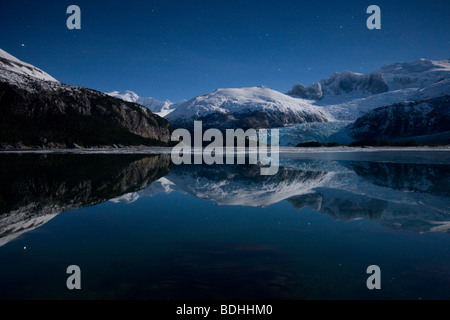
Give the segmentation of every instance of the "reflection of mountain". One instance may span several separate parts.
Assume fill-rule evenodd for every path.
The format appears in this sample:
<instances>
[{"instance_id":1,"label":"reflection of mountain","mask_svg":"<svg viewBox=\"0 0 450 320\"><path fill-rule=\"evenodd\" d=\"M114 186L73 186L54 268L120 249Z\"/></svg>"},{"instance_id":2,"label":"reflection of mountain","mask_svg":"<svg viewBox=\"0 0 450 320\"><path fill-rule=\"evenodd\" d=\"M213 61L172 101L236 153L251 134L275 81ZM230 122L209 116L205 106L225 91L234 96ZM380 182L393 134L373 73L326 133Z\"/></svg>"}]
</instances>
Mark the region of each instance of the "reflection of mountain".
<instances>
[{"instance_id":1,"label":"reflection of mountain","mask_svg":"<svg viewBox=\"0 0 450 320\"><path fill-rule=\"evenodd\" d=\"M177 191L191 194L199 198L215 202L220 205L237 205L259 207L265 207L287 199L297 209L308 207L342 221L349 221L357 219L369 219L387 227L410 229L418 232L439 231L450 232L450 201L448 191L449 180L448 175L449 169L447 165L404 164L390 163L346 162L307 160L288 160L275 176L261 176L258 166L242 165L198 166L174 166L166 177L152 184L149 188L138 193L126 195L115 201L132 201L141 196L151 196L159 192L168 192Z\"/></svg>"},{"instance_id":2,"label":"reflection of mountain","mask_svg":"<svg viewBox=\"0 0 450 320\"><path fill-rule=\"evenodd\" d=\"M4 244L21 234L45 223L60 212L97 204L124 194L137 191L148 186L151 182L158 179L167 174L171 158L167 155L148 156L128 155L29 155L1 155L0 160L0 171L2 178L0 185L0 245Z\"/></svg>"},{"instance_id":3,"label":"reflection of mountain","mask_svg":"<svg viewBox=\"0 0 450 320\"><path fill-rule=\"evenodd\" d=\"M122 202L129 203L135 202L137 200L142 197L151 197L157 194L162 193L171 193L174 189L175 185L164 177L163 177L152 183L146 188L139 191L125 194L110 200L111 202L118 203Z\"/></svg>"},{"instance_id":4,"label":"reflection of mountain","mask_svg":"<svg viewBox=\"0 0 450 320\"><path fill-rule=\"evenodd\" d=\"M390 189L385 190L374 188L375 192L369 195L357 194L348 191L324 188L319 188L313 193L305 195L293 197L287 200L297 209L301 209L307 207L325 214L329 215L334 219L347 222L352 220L361 219L368 219L386 227L404 229L420 232L428 232L433 231L450 232L450 219L449 200L428 195L422 196L415 193L409 193L410 202L404 201L408 199L402 199L398 201L392 200L387 200ZM402 192L395 192L389 197L394 198Z\"/></svg>"},{"instance_id":5,"label":"reflection of mountain","mask_svg":"<svg viewBox=\"0 0 450 320\"><path fill-rule=\"evenodd\" d=\"M387 201L377 199L373 199L363 196L350 193L333 190L328 190L329 192L323 189L322 193L318 192L310 194L294 197L288 200L297 209L301 209L306 206L331 216L335 219L346 221L350 221L359 218L374 220L378 220L386 209Z\"/></svg>"},{"instance_id":6,"label":"reflection of mountain","mask_svg":"<svg viewBox=\"0 0 450 320\"><path fill-rule=\"evenodd\" d=\"M449 166L444 165L422 164L386 163L370 162L352 162L351 167L358 175L372 182L373 184L398 190L403 190L434 194L449 197L450 193L449 187L450 181L450 173Z\"/></svg>"},{"instance_id":7,"label":"reflection of mountain","mask_svg":"<svg viewBox=\"0 0 450 320\"><path fill-rule=\"evenodd\" d=\"M334 187L330 185L315 189L314 192L304 195L293 197L288 200L295 208L300 209L306 206L339 220L348 221L360 218L368 219L375 221L384 226L413 230L418 232L437 231L450 232L450 202L448 189L449 181L449 165L361 162L352 161L346 165L353 170L354 174L345 177L341 174L336 175L340 180L341 184Z\"/></svg>"},{"instance_id":8,"label":"reflection of mountain","mask_svg":"<svg viewBox=\"0 0 450 320\"><path fill-rule=\"evenodd\" d=\"M179 190L192 194L197 197L215 202L220 205L236 205L260 207L265 207L289 198L295 195L301 194L325 184L329 181L332 174L324 171L303 171L287 168L278 171L277 175L269 176L261 176L259 166L245 165L224 165L220 166L177 166L172 168L173 171L166 177L175 184Z\"/></svg>"}]
</instances>

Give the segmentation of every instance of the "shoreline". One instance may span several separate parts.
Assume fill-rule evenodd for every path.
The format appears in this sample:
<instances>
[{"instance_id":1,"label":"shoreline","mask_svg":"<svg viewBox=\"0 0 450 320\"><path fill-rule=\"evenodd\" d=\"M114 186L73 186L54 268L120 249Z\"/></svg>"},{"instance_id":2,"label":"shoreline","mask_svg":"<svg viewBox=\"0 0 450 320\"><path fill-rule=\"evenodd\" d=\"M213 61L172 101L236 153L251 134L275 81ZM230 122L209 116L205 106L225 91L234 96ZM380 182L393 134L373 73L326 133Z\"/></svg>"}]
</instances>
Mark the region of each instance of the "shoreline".
<instances>
[{"instance_id":1,"label":"shoreline","mask_svg":"<svg viewBox=\"0 0 450 320\"><path fill-rule=\"evenodd\" d=\"M333 147L278 147L279 153L299 154L300 153L350 153L357 152L361 153L374 152L425 152L429 151L434 152L450 152L450 145L448 146L425 146L403 147L394 146L372 147L351 147L347 146ZM118 148L110 147L88 148L57 148L45 149L39 148L9 149L0 149L0 154L15 153L71 153L75 154L94 153L106 153L110 154L133 153L143 154L142 153L156 154L161 153L171 153L173 147L156 147L128 147ZM192 148L192 150L187 152L197 152L201 150L196 148ZM246 147L245 151L247 154L250 150ZM226 148L223 148L225 154L227 153ZM236 149L230 151L234 153ZM239 148L239 152L244 151ZM270 151L271 147L266 148ZM188 150L186 147L184 150Z\"/></svg>"},{"instance_id":2,"label":"shoreline","mask_svg":"<svg viewBox=\"0 0 450 320\"><path fill-rule=\"evenodd\" d=\"M306 148L288 147L279 147L277 158L282 162L286 161L305 160L334 161L356 161L384 163L402 163L417 164L440 165L450 165L450 146L444 146L440 147L331 147ZM140 155L144 156L159 155L171 155L173 147L132 147L128 148L103 148L81 149L30 149L0 150L0 155L74 155ZM197 149L188 151L192 155L201 154L204 150ZM250 154L249 150L241 151L235 150L233 154ZM226 152L220 153L224 156L232 152ZM271 157L270 152L270 148L268 148L268 157Z\"/></svg>"}]
</instances>

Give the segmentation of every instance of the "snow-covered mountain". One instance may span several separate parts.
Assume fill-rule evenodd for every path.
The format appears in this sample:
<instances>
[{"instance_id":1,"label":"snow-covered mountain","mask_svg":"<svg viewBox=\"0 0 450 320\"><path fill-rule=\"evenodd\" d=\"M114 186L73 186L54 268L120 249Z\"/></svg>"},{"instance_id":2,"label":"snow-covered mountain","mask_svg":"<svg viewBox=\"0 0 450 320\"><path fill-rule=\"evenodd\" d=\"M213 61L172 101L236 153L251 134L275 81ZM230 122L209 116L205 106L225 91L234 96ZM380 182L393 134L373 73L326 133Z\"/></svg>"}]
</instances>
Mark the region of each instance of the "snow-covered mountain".
<instances>
[{"instance_id":1,"label":"snow-covered mountain","mask_svg":"<svg viewBox=\"0 0 450 320\"><path fill-rule=\"evenodd\" d=\"M166 117L175 129L179 127L191 129L195 120L202 120L204 128L279 128L281 145L296 145L300 142L311 141L349 143L355 140L347 125L377 108L413 101L421 101L450 95L450 60L435 61L422 59L411 62L389 64L367 74L361 74L348 71L333 73L328 79L324 79L307 87L297 83L286 95L265 87L219 89L211 93L199 96L177 105L177 109Z\"/></svg>"},{"instance_id":2,"label":"snow-covered mountain","mask_svg":"<svg viewBox=\"0 0 450 320\"><path fill-rule=\"evenodd\" d=\"M428 60L423 58L412 62L390 64L382 67L376 71L382 74L388 85L390 90L395 90L409 88L417 88L421 89L431 85L444 79L450 78L450 59L438 61Z\"/></svg>"},{"instance_id":3,"label":"snow-covered mountain","mask_svg":"<svg viewBox=\"0 0 450 320\"><path fill-rule=\"evenodd\" d=\"M151 111L163 117L172 112L174 109L175 104L168 100L164 101L160 101L155 99L151 97L142 97L131 91L127 90L122 92L118 91L115 91L107 93L109 95L121 99L125 101L137 103L146 107Z\"/></svg>"},{"instance_id":4,"label":"snow-covered mountain","mask_svg":"<svg viewBox=\"0 0 450 320\"><path fill-rule=\"evenodd\" d=\"M131 91L127 90L125 91L115 91L107 93L108 95L121 99L125 101L132 102L137 102L140 98L137 94Z\"/></svg>"},{"instance_id":5,"label":"snow-covered mountain","mask_svg":"<svg viewBox=\"0 0 450 320\"><path fill-rule=\"evenodd\" d=\"M330 78L322 80L307 87L297 83L288 93L290 95L310 99L314 105L320 106L339 120L349 120L353 121L373 109L407 101L417 101L426 98L435 98L450 93L450 60L435 61L420 59L412 62L398 63L386 65L368 74L360 74L347 71L332 74Z\"/></svg>"},{"instance_id":6,"label":"snow-covered mountain","mask_svg":"<svg viewBox=\"0 0 450 320\"><path fill-rule=\"evenodd\" d=\"M310 99L321 99L325 96L332 95L359 94L376 94L386 92L389 90L388 86L381 73L377 72L374 72L367 75L347 71L341 73L337 72L331 75L330 79L325 79L308 87L305 87L301 84L296 84L291 91L288 92L289 95L297 96Z\"/></svg>"},{"instance_id":7,"label":"snow-covered mountain","mask_svg":"<svg viewBox=\"0 0 450 320\"><path fill-rule=\"evenodd\" d=\"M361 74L348 71L334 73L329 77L306 87L298 83L286 94L265 87L233 88L218 89L213 92L175 103L168 101L160 101L150 97L142 97L131 91L114 91L106 94L121 100L113 101L100 96L93 91L89 91L89 100L92 96L104 103L116 105L122 101L135 104L139 111L151 112L167 119L174 128L183 128L192 129L194 121L203 121L203 128L217 128L222 130L229 128L279 128L281 146L296 145L300 142L311 141L349 143L357 139L348 128L349 122L353 122L378 108L429 100L450 95L450 60L432 60L421 59L411 62L400 62L387 65L367 74ZM52 103L50 92L55 93L63 100L55 110L66 110L67 106L75 107L81 113L91 112L80 107L86 99L87 89L64 85L40 69L21 61L0 49L0 81L37 95L41 101L32 103L42 106ZM143 130L135 130L138 117L134 116L120 123L136 134L141 134ZM17 99L11 99L3 94L3 101L8 98L8 103L17 103ZM24 109L25 101L20 103L16 109ZM125 107L121 112L130 113L130 108ZM402 120L390 117L390 123ZM442 133L442 128L435 131L432 127L430 131ZM401 114L397 112L390 112L392 116ZM415 114L420 113L420 109L414 110ZM73 99L81 100L72 104ZM374 135L373 139L380 138ZM156 136L154 131L151 136Z\"/></svg>"},{"instance_id":8,"label":"snow-covered mountain","mask_svg":"<svg viewBox=\"0 0 450 320\"><path fill-rule=\"evenodd\" d=\"M334 120L332 116L321 108L313 105L310 101L289 96L263 86L258 87L218 89L213 92L196 97L178 105L176 109L166 117L173 127L191 128L195 120L204 122L203 127L212 127L221 129L232 128L263 128L280 127L292 124L308 122L325 122Z\"/></svg>"}]
</instances>

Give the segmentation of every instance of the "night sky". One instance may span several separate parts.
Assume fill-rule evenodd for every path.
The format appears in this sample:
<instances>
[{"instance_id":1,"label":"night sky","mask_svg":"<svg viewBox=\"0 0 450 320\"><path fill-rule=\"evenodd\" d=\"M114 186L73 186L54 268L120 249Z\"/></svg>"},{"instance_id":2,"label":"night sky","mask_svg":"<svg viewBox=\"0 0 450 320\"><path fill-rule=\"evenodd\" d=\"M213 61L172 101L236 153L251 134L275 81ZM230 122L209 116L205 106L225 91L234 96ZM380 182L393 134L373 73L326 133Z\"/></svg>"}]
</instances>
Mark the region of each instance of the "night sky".
<instances>
[{"instance_id":1,"label":"night sky","mask_svg":"<svg viewBox=\"0 0 450 320\"><path fill-rule=\"evenodd\" d=\"M1 1L0 8L0 48L22 60L42 69L63 83L82 86L106 92L116 90L131 90L144 97L151 96L161 100L169 99L174 102L225 87L242 87L264 85L285 93L297 82L307 85L328 77L334 72L347 70L366 73L393 62L416 60L420 58L439 60L450 58L450 0L406 1L237 1L233 0L221 1L212 0L156 1L10 1ZM370 30L366 27L367 7L374 4L381 8L382 30ZM66 8L73 3L81 8L81 30L68 30Z\"/></svg>"}]
</instances>

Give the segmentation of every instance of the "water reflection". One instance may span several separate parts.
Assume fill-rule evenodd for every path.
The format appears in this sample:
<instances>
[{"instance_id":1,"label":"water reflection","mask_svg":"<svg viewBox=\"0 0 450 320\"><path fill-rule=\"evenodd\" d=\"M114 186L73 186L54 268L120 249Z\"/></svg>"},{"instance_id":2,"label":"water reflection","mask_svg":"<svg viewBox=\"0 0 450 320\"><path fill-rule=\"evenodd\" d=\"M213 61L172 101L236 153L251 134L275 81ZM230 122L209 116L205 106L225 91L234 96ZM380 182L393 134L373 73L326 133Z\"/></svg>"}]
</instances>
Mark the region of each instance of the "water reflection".
<instances>
[{"instance_id":1,"label":"water reflection","mask_svg":"<svg viewBox=\"0 0 450 320\"><path fill-rule=\"evenodd\" d=\"M450 166L442 164L385 163L345 161L303 160L290 160L285 161L275 176L260 176L258 166L233 165L199 166L174 166L168 175L151 185L151 195L161 192L171 192L175 190L222 205L235 206L266 207L287 200L298 210L308 207L321 213L329 215L334 219L348 222L357 219L368 219L390 228L408 229L417 232L439 231L450 232L450 202L448 190ZM150 196L147 190L114 200L125 201L131 198L135 200L142 196Z\"/></svg>"},{"instance_id":2,"label":"water reflection","mask_svg":"<svg viewBox=\"0 0 450 320\"><path fill-rule=\"evenodd\" d=\"M45 223L61 212L78 208L95 205L121 195L139 190L146 187L152 182L166 175L169 171L170 159L168 155L145 156L139 155L65 155L61 154L43 155L23 154L25 155L1 155L0 160L0 174L2 178L0 185L0 246L12 240L22 233L33 229Z\"/></svg>"},{"instance_id":3,"label":"water reflection","mask_svg":"<svg viewBox=\"0 0 450 320\"><path fill-rule=\"evenodd\" d=\"M421 193L425 193L450 197L450 166L446 165L426 164L385 163L373 162L356 162L352 161L349 166L356 174L368 180L376 185L397 190L410 191Z\"/></svg>"},{"instance_id":4,"label":"water reflection","mask_svg":"<svg viewBox=\"0 0 450 320\"><path fill-rule=\"evenodd\" d=\"M338 220L347 221L358 219L369 219L389 228L399 228L422 232L437 231L450 232L450 202L449 195L450 166L445 164L384 163L374 162L281 159L282 166L275 176L261 176L259 167L254 165L215 165L211 166L193 165L171 166L170 155L3 155L0 159L0 171L2 178L0 185L0 246L22 234L43 224L61 212L98 204L107 200L131 203L142 197L151 197L159 193L180 192L226 206L267 207L286 200L296 209L309 208Z\"/></svg>"}]
</instances>

